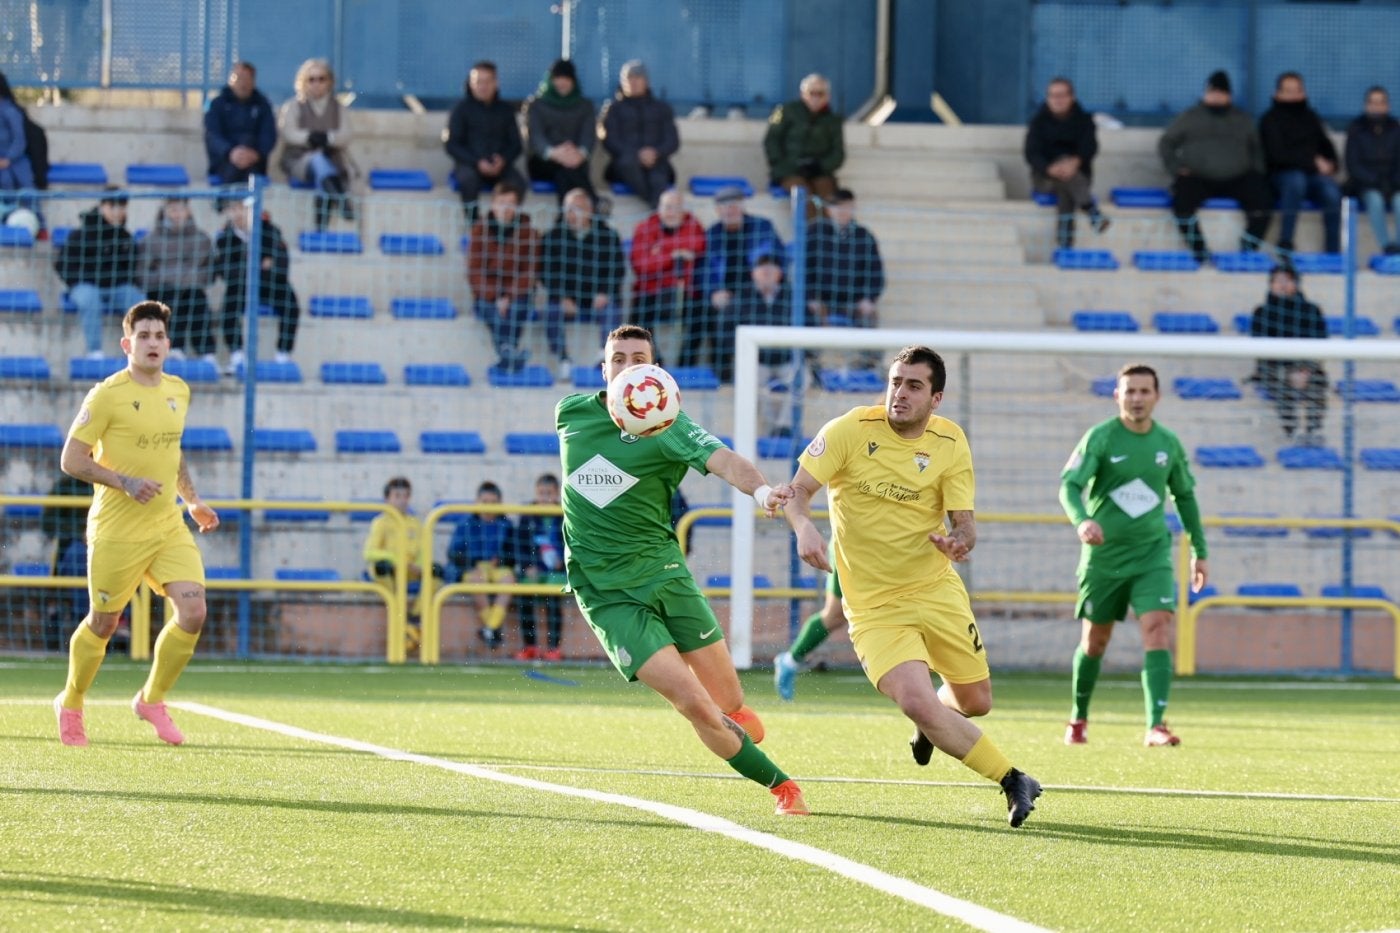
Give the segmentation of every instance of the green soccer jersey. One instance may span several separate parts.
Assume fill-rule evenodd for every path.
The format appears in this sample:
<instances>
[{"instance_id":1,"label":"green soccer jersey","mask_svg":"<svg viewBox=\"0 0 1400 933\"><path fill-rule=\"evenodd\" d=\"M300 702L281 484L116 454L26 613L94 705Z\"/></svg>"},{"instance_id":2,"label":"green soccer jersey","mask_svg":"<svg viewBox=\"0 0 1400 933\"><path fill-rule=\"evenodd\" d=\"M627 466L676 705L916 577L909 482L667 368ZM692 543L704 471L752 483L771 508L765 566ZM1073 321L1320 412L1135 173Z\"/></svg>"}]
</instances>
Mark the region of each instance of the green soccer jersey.
<instances>
[{"instance_id":1,"label":"green soccer jersey","mask_svg":"<svg viewBox=\"0 0 1400 933\"><path fill-rule=\"evenodd\" d=\"M681 413L674 424L659 436L641 437L620 432L607 413L603 393L570 395L556 406L556 422L564 480L562 494L567 572L571 586L586 584L598 590L626 589L640 582L690 576L685 557L671 524L670 503L688 468L706 474L705 463L724 443Z\"/></svg>"},{"instance_id":2,"label":"green soccer jersey","mask_svg":"<svg viewBox=\"0 0 1400 933\"><path fill-rule=\"evenodd\" d=\"M1091 518L1102 527L1104 543L1094 546L1082 545L1079 574L1089 571L1110 576L1127 576L1171 566L1171 537L1164 520L1164 499L1169 490L1198 557L1206 557L1206 547L1193 494L1195 483L1185 451L1176 435L1155 421L1147 434L1134 433L1115 416L1087 430L1062 471L1060 499L1074 525Z\"/></svg>"}]
</instances>

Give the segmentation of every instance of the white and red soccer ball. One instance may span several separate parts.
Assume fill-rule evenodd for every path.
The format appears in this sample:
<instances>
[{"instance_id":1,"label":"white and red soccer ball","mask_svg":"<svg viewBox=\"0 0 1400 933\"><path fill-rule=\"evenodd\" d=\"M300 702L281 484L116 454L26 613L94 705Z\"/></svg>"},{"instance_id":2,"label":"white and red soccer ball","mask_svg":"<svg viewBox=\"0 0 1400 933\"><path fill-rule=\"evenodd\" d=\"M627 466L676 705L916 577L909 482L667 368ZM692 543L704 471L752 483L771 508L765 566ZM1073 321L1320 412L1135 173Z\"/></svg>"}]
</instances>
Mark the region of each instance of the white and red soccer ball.
<instances>
[{"instance_id":1,"label":"white and red soccer ball","mask_svg":"<svg viewBox=\"0 0 1400 933\"><path fill-rule=\"evenodd\" d=\"M679 387L674 377L664 369L653 364L637 364L624 369L613 378L608 387L606 401L608 411L614 423L625 433L640 436L653 436L661 433L672 425L681 411L681 399Z\"/></svg>"}]
</instances>

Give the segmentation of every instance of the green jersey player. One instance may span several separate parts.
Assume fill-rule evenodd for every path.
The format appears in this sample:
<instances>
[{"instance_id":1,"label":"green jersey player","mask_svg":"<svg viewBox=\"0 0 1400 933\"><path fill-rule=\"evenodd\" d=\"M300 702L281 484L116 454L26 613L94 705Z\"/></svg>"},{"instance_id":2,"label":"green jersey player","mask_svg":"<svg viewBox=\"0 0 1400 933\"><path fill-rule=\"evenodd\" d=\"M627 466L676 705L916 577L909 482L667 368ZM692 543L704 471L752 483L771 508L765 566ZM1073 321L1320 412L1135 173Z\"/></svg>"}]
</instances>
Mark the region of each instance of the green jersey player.
<instances>
[{"instance_id":1,"label":"green jersey player","mask_svg":"<svg viewBox=\"0 0 1400 933\"><path fill-rule=\"evenodd\" d=\"M1192 546L1192 589L1199 592L1207 583L1207 549L1187 456L1176 434L1152 420L1152 412L1159 399L1158 374L1147 365L1133 364L1120 369L1114 395L1120 414L1087 430L1061 473L1060 501L1082 540L1076 616L1081 619L1081 640L1074 657L1072 680L1073 707L1065 735L1065 744L1085 744L1089 703L1115 623L1124 620L1130 607L1140 623L1145 654L1142 674L1147 724L1145 746L1173 746L1181 743L1164 722L1172 675L1171 649L1177 596L1172 565L1172 540L1164 522L1164 498L1169 490Z\"/></svg>"},{"instance_id":2,"label":"green jersey player","mask_svg":"<svg viewBox=\"0 0 1400 933\"><path fill-rule=\"evenodd\" d=\"M604 392L567 396L555 408L564 479L563 500L566 578L582 613L617 670L629 680L640 680L670 702L691 724L704 744L742 775L769 788L777 799L777 814L807 815L801 789L755 744L763 738L762 723L747 705L718 621L691 574L670 520L670 501L688 470L715 474L749 495L771 515L791 498L791 486L770 487L754 465L681 413L669 430L649 438L620 433L607 412ZM649 330L626 324L607 336L602 367L606 382L631 365L654 362L654 343Z\"/></svg>"}]
</instances>

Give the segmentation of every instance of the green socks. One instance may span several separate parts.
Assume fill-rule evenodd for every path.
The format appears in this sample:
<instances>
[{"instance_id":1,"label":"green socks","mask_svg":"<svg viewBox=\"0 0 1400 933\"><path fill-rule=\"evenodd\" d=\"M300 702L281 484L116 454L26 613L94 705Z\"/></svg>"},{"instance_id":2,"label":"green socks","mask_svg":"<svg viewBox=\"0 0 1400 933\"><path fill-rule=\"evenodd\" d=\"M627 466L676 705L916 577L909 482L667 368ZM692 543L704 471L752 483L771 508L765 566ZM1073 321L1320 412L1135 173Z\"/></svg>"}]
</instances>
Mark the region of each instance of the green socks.
<instances>
[{"instance_id":1,"label":"green socks","mask_svg":"<svg viewBox=\"0 0 1400 933\"><path fill-rule=\"evenodd\" d=\"M1077 648L1073 659L1072 680L1072 695L1073 699L1071 720L1084 720L1088 718L1089 705L1102 665L1102 657L1092 657L1086 654L1081 646Z\"/></svg>"},{"instance_id":2,"label":"green socks","mask_svg":"<svg viewBox=\"0 0 1400 933\"><path fill-rule=\"evenodd\" d=\"M801 662L827 639L829 634L823 622L821 613L815 613L807 618L797 638L789 650L792 657L795 661Z\"/></svg>"},{"instance_id":3,"label":"green socks","mask_svg":"<svg viewBox=\"0 0 1400 933\"><path fill-rule=\"evenodd\" d=\"M756 746L749 737L745 736L742 740L741 750L726 762L742 776L771 789L789 780L789 776L774 764L763 751Z\"/></svg>"},{"instance_id":4,"label":"green socks","mask_svg":"<svg viewBox=\"0 0 1400 933\"><path fill-rule=\"evenodd\" d=\"M1167 705L1172 677L1171 656L1169 650L1150 650L1145 652L1142 678L1147 724L1149 729L1162 723Z\"/></svg>"}]
</instances>

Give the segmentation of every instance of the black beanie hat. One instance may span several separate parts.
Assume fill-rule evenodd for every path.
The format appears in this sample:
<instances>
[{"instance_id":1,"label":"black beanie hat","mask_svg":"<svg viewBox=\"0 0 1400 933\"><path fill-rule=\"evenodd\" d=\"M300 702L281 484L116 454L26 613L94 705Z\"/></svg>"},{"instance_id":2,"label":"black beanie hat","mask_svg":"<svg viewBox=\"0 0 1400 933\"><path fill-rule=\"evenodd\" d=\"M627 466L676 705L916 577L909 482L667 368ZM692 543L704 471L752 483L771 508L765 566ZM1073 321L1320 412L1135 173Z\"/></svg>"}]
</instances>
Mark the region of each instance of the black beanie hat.
<instances>
[{"instance_id":1,"label":"black beanie hat","mask_svg":"<svg viewBox=\"0 0 1400 933\"><path fill-rule=\"evenodd\" d=\"M1217 70L1210 75L1207 81L1207 89L1222 91L1226 93L1232 93L1230 78L1224 70Z\"/></svg>"},{"instance_id":2,"label":"black beanie hat","mask_svg":"<svg viewBox=\"0 0 1400 933\"><path fill-rule=\"evenodd\" d=\"M554 62L550 69L550 78L562 77L566 77L577 82L577 76L576 69L571 60L565 59L559 59Z\"/></svg>"}]
</instances>

